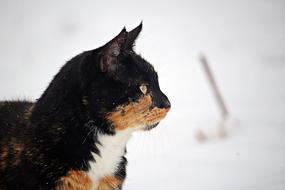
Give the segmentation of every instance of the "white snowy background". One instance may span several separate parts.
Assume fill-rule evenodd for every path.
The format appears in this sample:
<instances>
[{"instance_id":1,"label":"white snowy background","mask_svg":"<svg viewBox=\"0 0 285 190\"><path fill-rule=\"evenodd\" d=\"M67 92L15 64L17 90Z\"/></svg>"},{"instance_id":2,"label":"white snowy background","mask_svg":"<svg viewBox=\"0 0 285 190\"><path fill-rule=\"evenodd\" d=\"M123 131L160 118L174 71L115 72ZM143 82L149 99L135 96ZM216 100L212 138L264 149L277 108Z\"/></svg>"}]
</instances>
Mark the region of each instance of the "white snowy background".
<instances>
[{"instance_id":1,"label":"white snowy background","mask_svg":"<svg viewBox=\"0 0 285 190\"><path fill-rule=\"evenodd\" d=\"M147 189L178 190L285 190L285 9L285 0L234 0L136 1L132 0L124 1L67 1L51 0L47 1L33 0L0 0L0 99L25 99L34 100L38 98L62 65L73 56L83 51L101 46L113 37L125 26L130 30L143 20L144 26L135 50L155 66L159 74L161 87L172 103L172 110L156 129L147 133L137 133L128 144L128 175L124 190L143 190ZM216 128L220 118L218 108L199 60L201 52L206 55L230 111L231 118L226 126L228 130L227 138L217 138ZM210 136L205 142L199 143L194 136L200 128Z\"/></svg>"}]
</instances>

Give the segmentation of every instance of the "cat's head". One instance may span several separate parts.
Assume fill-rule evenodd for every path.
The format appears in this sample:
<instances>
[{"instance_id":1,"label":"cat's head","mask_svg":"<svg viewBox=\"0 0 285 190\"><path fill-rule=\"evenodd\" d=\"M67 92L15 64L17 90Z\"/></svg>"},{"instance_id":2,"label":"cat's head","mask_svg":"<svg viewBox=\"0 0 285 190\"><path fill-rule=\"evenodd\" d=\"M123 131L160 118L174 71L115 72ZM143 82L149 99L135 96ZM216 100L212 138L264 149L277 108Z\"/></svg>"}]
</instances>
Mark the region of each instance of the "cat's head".
<instances>
[{"instance_id":1,"label":"cat's head","mask_svg":"<svg viewBox=\"0 0 285 190\"><path fill-rule=\"evenodd\" d=\"M153 128L165 117L171 106L167 97L160 89L158 80L158 76L152 65L140 56L134 52L133 48L135 41L142 29L142 23L140 25L128 33L125 28L114 38L105 45L95 50L92 50L91 54L85 58L85 62L88 64L93 61L96 65L96 72L93 72L92 67L85 67L85 73L89 73L90 77L88 87L88 91L85 95L82 101L88 108L91 115L99 115L110 125L117 131L129 128L141 130L149 130Z\"/></svg>"}]
</instances>

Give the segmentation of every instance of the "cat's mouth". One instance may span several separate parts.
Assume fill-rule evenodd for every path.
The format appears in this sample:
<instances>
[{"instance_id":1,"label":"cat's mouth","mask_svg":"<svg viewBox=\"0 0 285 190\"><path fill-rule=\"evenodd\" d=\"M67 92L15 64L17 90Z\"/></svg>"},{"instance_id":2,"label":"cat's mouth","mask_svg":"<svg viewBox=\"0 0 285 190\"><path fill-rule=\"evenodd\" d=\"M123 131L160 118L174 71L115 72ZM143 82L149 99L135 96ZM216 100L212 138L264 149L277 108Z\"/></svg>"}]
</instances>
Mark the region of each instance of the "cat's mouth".
<instances>
[{"instance_id":1,"label":"cat's mouth","mask_svg":"<svg viewBox=\"0 0 285 190\"><path fill-rule=\"evenodd\" d=\"M150 130L156 127L159 123L158 121L157 123L150 125L149 125L144 129L146 130Z\"/></svg>"}]
</instances>

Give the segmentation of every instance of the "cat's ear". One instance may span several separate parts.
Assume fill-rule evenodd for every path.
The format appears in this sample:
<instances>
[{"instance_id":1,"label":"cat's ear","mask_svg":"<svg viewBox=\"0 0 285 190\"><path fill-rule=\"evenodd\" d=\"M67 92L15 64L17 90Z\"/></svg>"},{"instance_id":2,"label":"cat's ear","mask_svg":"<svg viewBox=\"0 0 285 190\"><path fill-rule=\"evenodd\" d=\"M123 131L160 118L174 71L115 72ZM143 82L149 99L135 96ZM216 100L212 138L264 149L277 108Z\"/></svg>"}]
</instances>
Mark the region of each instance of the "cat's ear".
<instances>
[{"instance_id":1,"label":"cat's ear","mask_svg":"<svg viewBox=\"0 0 285 190\"><path fill-rule=\"evenodd\" d=\"M100 60L100 68L102 72L111 72L116 70L118 61L118 57L125 45L127 38L128 34L125 28L123 28L121 32L118 35L105 45L104 45L101 59Z\"/></svg>"},{"instance_id":2,"label":"cat's ear","mask_svg":"<svg viewBox=\"0 0 285 190\"><path fill-rule=\"evenodd\" d=\"M134 45L135 41L139 35L142 29L143 23L142 25L142 21L138 26L129 32L128 31L128 36L125 44L125 48L127 49L131 49Z\"/></svg>"}]
</instances>

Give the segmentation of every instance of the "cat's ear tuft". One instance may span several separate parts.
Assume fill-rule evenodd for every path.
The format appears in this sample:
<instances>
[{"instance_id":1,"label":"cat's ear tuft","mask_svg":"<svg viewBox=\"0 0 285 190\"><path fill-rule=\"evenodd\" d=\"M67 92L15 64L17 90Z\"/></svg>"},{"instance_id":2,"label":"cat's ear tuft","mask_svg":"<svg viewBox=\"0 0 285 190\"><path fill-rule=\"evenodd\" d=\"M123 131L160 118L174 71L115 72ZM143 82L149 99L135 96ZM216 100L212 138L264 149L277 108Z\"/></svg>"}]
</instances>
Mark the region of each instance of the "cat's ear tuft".
<instances>
[{"instance_id":1,"label":"cat's ear tuft","mask_svg":"<svg viewBox=\"0 0 285 190\"><path fill-rule=\"evenodd\" d=\"M102 55L100 62L100 68L102 72L112 71L116 69L117 67L118 57L120 54L126 42L128 33L127 33L125 26L120 33L114 38L105 45L104 44Z\"/></svg>"},{"instance_id":2,"label":"cat's ear tuft","mask_svg":"<svg viewBox=\"0 0 285 190\"><path fill-rule=\"evenodd\" d=\"M131 49L134 45L136 40L140 33L142 29L143 25L142 20L141 23L135 28L129 32L128 31L128 36L125 44L125 48L127 49Z\"/></svg>"}]
</instances>

